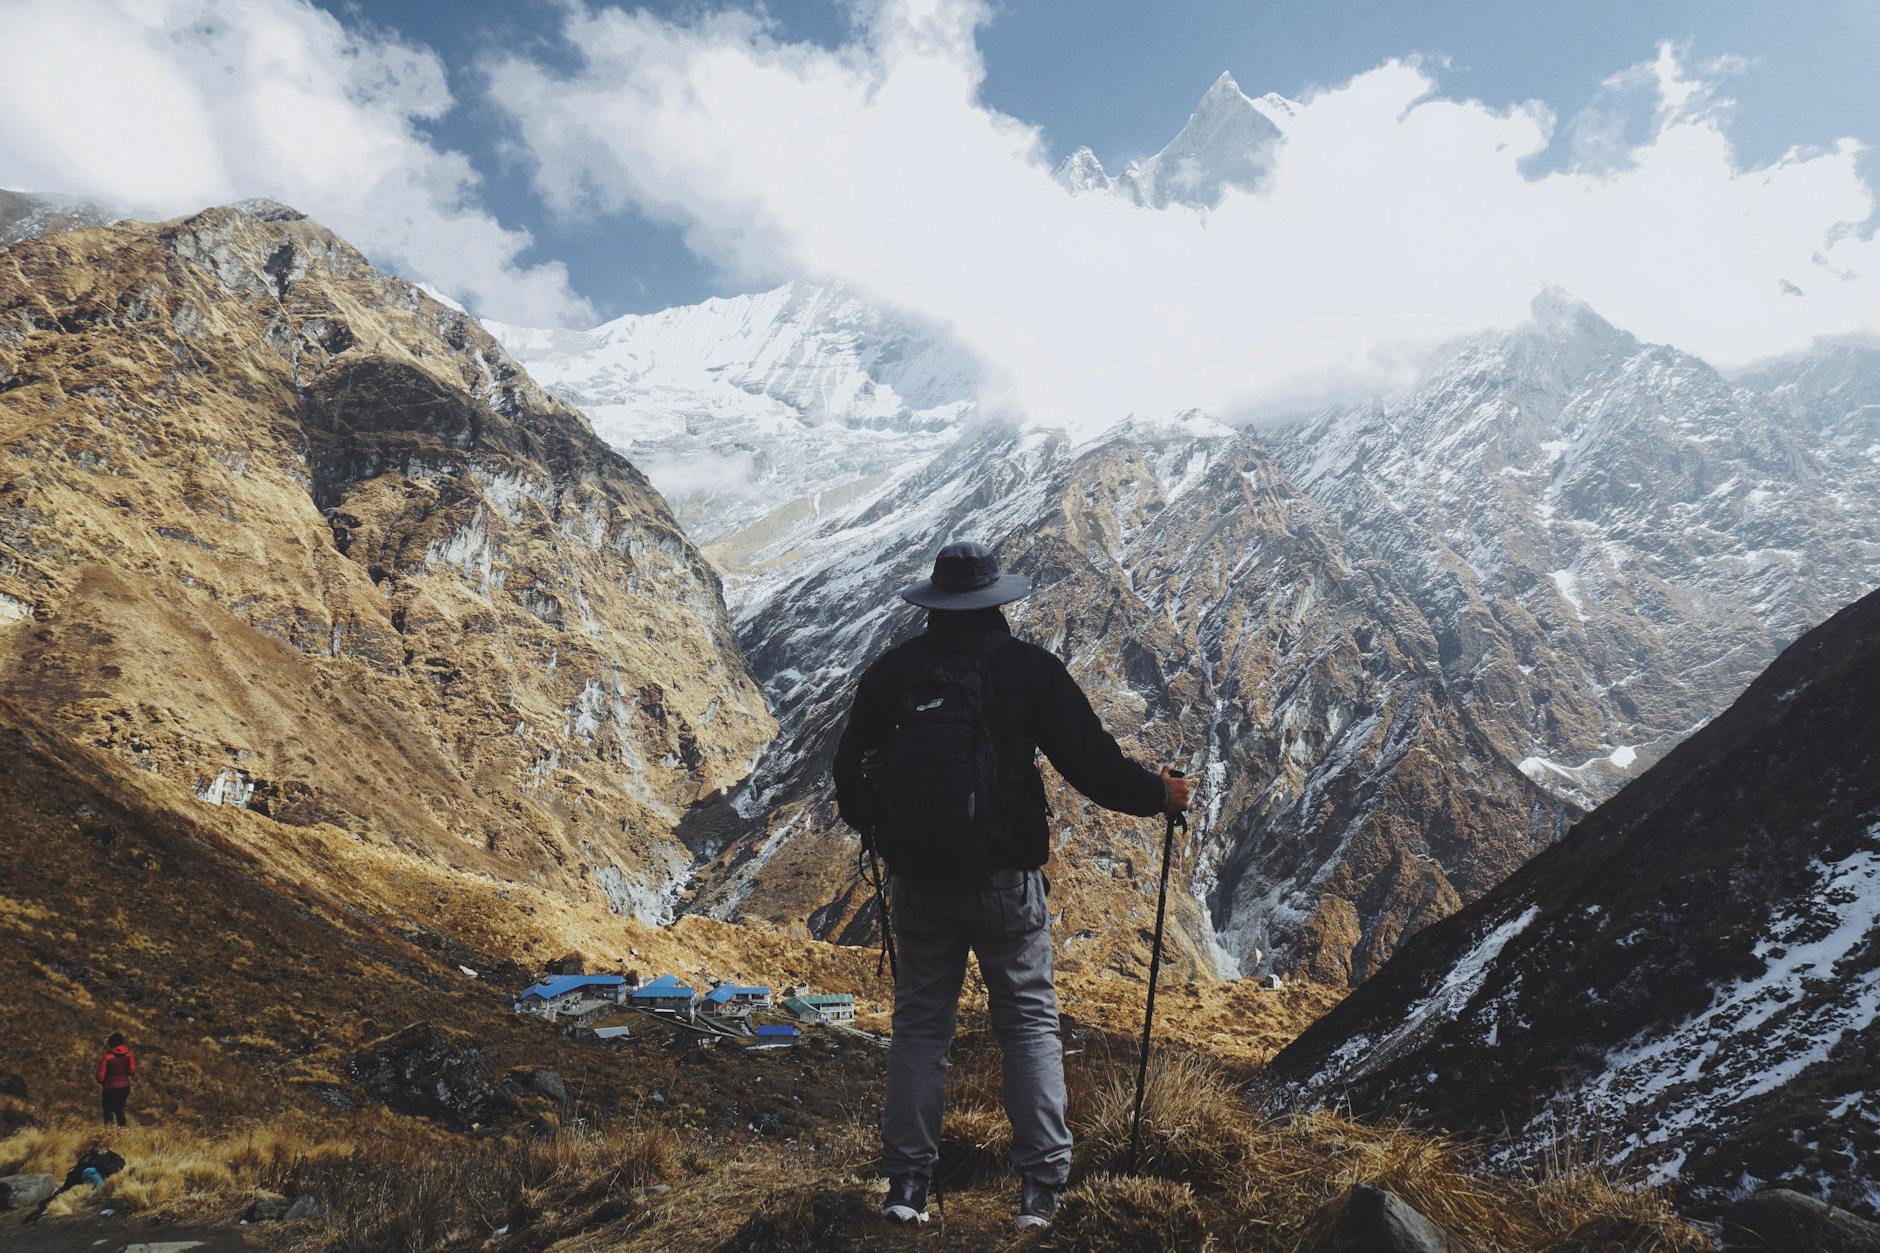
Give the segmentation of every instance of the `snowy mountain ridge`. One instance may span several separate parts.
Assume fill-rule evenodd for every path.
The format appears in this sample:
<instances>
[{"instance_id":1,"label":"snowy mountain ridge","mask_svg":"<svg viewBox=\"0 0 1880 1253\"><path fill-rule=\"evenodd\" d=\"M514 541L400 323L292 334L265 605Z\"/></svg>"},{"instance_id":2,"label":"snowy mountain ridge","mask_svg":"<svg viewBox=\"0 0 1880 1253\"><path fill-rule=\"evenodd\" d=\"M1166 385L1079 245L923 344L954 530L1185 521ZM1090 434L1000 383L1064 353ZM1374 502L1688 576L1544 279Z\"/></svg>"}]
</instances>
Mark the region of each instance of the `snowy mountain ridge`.
<instances>
[{"instance_id":1,"label":"snowy mountain ridge","mask_svg":"<svg viewBox=\"0 0 1880 1253\"><path fill-rule=\"evenodd\" d=\"M1367 1106L1412 1101L1441 1125L1508 1135L1499 1152L1510 1163L1570 1135L1590 1140L1613 1166L1642 1172L1708 1208L1772 1182L1871 1213L1880 1211L1880 1179L1871 1150L1880 1119L1871 1066L1880 1025L1880 795L1875 747L1880 744L1880 593L1872 593L1797 640L1720 716L1474 907L1414 938L1388 967L1283 1051L1272 1066L1295 1098Z\"/></svg>"},{"instance_id":2,"label":"snowy mountain ridge","mask_svg":"<svg viewBox=\"0 0 1880 1253\"><path fill-rule=\"evenodd\" d=\"M531 374L587 413L599 434L639 464L675 507L691 533L704 543L755 523L780 506L905 465L931 452L973 415L977 370L944 336L829 285L799 282L754 295L709 300L701 305L623 317L584 333L486 324L499 342L529 364Z\"/></svg>"}]
</instances>

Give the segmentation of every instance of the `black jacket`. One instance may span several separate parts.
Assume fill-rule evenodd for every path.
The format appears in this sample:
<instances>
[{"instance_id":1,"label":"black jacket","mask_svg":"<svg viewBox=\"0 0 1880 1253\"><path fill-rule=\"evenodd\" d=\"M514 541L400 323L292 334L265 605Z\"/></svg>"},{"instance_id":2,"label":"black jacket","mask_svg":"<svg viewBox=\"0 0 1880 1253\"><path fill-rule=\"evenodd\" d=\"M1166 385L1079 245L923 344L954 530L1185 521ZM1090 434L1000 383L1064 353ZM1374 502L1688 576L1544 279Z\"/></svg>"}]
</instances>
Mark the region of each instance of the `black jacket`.
<instances>
[{"instance_id":1,"label":"black jacket","mask_svg":"<svg viewBox=\"0 0 1880 1253\"><path fill-rule=\"evenodd\" d=\"M1017 638L994 652L989 663L990 699L996 721L995 738L1016 776L1006 864L1015 869L1042 866L1049 856L1049 830L1043 785L1034 758L1039 748L1071 785L1101 807L1143 817L1164 812L1168 794L1159 776L1125 757L1058 656ZM835 758L833 770L841 816L860 831L868 826L867 801L861 778L861 757L870 749L887 746L894 701L906 681L924 660L938 653L966 653L985 632L1010 630L1001 612L991 609L971 613L932 613L926 632L890 649L863 673Z\"/></svg>"}]
</instances>

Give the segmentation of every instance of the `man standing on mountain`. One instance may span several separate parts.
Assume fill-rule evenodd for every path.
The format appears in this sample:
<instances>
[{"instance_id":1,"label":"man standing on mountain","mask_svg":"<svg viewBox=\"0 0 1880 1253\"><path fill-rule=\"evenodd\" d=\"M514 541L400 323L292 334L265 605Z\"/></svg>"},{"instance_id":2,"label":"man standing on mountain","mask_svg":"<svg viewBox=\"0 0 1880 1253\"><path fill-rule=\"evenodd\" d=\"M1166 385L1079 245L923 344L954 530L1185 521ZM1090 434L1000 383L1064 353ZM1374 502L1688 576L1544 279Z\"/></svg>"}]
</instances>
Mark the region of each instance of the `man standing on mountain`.
<instances>
[{"instance_id":1,"label":"man standing on mountain","mask_svg":"<svg viewBox=\"0 0 1880 1253\"><path fill-rule=\"evenodd\" d=\"M891 1183L881 1213L899 1222L923 1222L945 1101L945 1070L969 948L977 957L988 991L991 1024L1003 1050L1003 1098L1013 1133L1012 1158L1023 1180L1018 1226L1048 1226L1072 1160L1044 873L1050 842L1044 788L1034 757L1040 748L1066 781L1104 808L1141 816L1187 809L1192 783L1165 766L1158 775L1125 757L1062 662L1043 648L1014 638L999 606L1030 593L1029 579L1000 572L994 555L977 543L954 543L940 550L931 577L901 590L903 599L930 610L926 631L886 652L861 678L833 766L840 811L891 872L889 919L898 949L893 1031L882 1123L883 1168Z\"/></svg>"}]
</instances>

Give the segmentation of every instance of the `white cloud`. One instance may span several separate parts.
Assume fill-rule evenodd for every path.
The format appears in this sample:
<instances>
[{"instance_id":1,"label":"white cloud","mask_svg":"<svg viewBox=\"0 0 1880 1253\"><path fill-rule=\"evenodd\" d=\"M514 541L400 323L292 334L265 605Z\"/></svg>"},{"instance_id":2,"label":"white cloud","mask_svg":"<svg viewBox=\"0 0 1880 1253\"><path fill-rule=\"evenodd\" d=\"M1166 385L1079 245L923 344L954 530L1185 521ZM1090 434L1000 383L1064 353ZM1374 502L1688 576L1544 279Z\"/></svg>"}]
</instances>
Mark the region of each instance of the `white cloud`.
<instances>
[{"instance_id":1,"label":"white cloud","mask_svg":"<svg viewBox=\"0 0 1880 1253\"><path fill-rule=\"evenodd\" d=\"M633 452L634 462L665 497L676 501L700 493L708 493L717 498L753 496L758 491L758 468L753 454L743 450L720 452L692 450L680 455L656 452Z\"/></svg>"},{"instance_id":2,"label":"white cloud","mask_svg":"<svg viewBox=\"0 0 1880 1253\"><path fill-rule=\"evenodd\" d=\"M1053 181L1036 131L979 103L982 68L973 40L986 8L973 0L892 0L865 13L856 42L835 50L782 43L760 18L722 13L684 24L572 3L563 20L581 66L569 75L516 55L491 66L492 95L515 116L545 194L566 211L635 207L682 225L693 249L753 284L806 274L829 277L942 321L989 366L989 402L1073 427L1194 406L1236 417L1406 382L1434 344L1463 331L1516 321L1543 286L1561 285L1629 329L1729 364L1800 346L1813 336L1880 329L1880 246L1856 228L1873 210L1852 143L1739 169L1710 78L1730 65L1691 72L1670 48L1617 83L1643 77L1658 98L1643 140L1612 152L1618 129L1588 127L1606 147L1599 160L1530 179L1523 163L1548 147L1555 119L1539 103L1502 110L1442 97L1425 67L1393 61L1305 101L1290 122L1271 177L1258 194L1231 194L1211 212L1142 210L1101 196L1071 196Z\"/></svg>"},{"instance_id":3,"label":"white cloud","mask_svg":"<svg viewBox=\"0 0 1880 1253\"><path fill-rule=\"evenodd\" d=\"M477 175L463 155L432 147L417 126L448 111L451 101L443 67L433 53L390 38L354 32L301 0L0 0L0 25L9 51L0 80L0 187L87 194L146 213L178 214L251 196L270 196L307 212L386 264L417 276L495 316L541 324L583 324L594 311L573 293L561 263L527 265L518 258L532 241L525 231L506 229L477 205Z\"/></svg>"}]
</instances>

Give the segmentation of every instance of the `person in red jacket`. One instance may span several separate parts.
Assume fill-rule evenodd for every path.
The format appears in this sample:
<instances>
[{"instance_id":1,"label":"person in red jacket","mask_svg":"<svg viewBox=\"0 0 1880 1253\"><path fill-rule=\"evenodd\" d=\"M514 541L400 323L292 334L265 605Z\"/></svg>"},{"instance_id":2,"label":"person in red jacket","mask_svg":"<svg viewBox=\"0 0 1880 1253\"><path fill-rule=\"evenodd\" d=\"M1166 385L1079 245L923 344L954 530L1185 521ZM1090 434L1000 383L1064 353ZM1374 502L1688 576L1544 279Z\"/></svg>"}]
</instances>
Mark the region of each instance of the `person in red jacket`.
<instances>
[{"instance_id":1,"label":"person in red jacket","mask_svg":"<svg viewBox=\"0 0 1880 1253\"><path fill-rule=\"evenodd\" d=\"M96 1079L101 1086L103 1121L106 1125L126 1126L125 1110L136 1066L134 1055L128 1048L123 1033L112 1033L107 1042L107 1049L97 1066Z\"/></svg>"}]
</instances>

